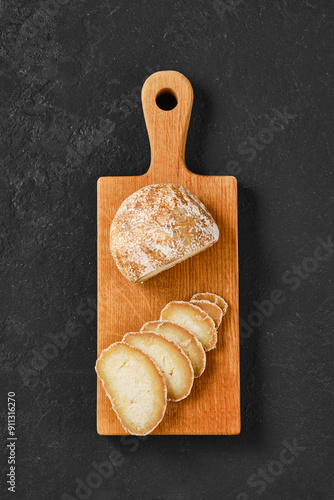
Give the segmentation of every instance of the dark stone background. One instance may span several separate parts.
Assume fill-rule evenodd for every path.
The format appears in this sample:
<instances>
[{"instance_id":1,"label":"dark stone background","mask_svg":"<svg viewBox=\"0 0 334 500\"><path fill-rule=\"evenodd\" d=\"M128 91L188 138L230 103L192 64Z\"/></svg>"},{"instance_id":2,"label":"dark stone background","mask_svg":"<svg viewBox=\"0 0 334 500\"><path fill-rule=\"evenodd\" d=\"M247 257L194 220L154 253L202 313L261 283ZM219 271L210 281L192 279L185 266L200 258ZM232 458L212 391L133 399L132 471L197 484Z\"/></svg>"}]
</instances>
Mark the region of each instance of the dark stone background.
<instances>
[{"instance_id":1,"label":"dark stone background","mask_svg":"<svg viewBox=\"0 0 334 500\"><path fill-rule=\"evenodd\" d=\"M16 391L17 411L17 493L7 497L28 500L91 498L101 500L235 500L254 499L333 500L333 330L334 302L332 284L334 256L330 247L325 261L313 260L319 237L327 241L333 230L333 33L333 2L314 0L265 0L235 1L233 8L219 0L118 2L85 0L20 1L3 0L1 27L1 204L1 300L2 471L3 491L7 466L6 392ZM234 170L239 183L240 309L243 322L262 321L253 302L268 300L274 288L284 291L285 302L273 308L258 328L243 327L241 349L242 435L225 437L150 437L144 440L97 436L95 425L96 385L94 366L96 355L96 181L100 176L142 174L149 166L149 147L139 97L141 85L150 72L172 68L185 74L194 85L195 99L186 153L188 168L197 173L226 175ZM286 442L302 448L285 468L278 462ZM115 464L110 477L88 476L95 471L93 464L109 459ZM73 325L77 335L60 348L50 348L51 337L64 341L63 331ZM275 110L289 115L272 136L267 129ZM77 477L84 483L96 480L100 487L75 493ZM259 135L268 143L251 146L243 145ZM256 477L269 467L268 478L259 483ZM43 352L50 358L45 362L39 353ZM304 265L310 272L292 267Z\"/></svg>"}]
</instances>

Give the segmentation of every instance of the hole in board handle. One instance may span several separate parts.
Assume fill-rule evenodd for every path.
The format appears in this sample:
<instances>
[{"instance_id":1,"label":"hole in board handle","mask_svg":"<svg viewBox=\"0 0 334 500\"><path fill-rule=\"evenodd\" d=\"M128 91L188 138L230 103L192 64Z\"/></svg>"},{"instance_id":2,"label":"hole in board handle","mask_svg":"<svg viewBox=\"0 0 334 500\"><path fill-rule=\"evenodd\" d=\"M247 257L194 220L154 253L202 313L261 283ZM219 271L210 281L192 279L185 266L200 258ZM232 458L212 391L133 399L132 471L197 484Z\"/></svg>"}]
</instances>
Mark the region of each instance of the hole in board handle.
<instances>
[{"instance_id":1,"label":"hole in board handle","mask_svg":"<svg viewBox=\"0 0 334 500\"><path fill-rule=\"evenodd\" d=\"M157 94L156 99L156 103L158 107L162 110L167 111L169 111L173 109L177 106L178 102L175 93L170 89L163 89Z\"/></svg>"}]
</instances>

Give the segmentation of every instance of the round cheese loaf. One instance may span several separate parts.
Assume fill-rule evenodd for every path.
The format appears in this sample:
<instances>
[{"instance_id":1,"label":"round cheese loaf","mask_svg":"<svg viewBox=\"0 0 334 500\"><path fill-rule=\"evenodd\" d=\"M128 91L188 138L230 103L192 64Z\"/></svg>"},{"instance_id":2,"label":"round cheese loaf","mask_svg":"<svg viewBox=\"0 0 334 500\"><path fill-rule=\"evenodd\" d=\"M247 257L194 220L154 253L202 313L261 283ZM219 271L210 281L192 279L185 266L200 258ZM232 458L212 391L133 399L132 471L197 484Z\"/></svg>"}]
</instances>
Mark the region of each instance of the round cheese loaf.
<instances>
[{"instance_id":1,"label":"round cheese loaf","mask_svg":"<svg viewBox=\"0 0 334 500\"><path fill-rule=\"evenodd\" d=\"M136 283L142 282L188 258L193 256L205 250L218 241L219 231L214 219L200 200L186 188L171 184L155 184L146 186L134 193L125 200L119 208L112 222L110 232L110 249L115 262L121 273L129 280Z\"/></svg>"}]
</instances>

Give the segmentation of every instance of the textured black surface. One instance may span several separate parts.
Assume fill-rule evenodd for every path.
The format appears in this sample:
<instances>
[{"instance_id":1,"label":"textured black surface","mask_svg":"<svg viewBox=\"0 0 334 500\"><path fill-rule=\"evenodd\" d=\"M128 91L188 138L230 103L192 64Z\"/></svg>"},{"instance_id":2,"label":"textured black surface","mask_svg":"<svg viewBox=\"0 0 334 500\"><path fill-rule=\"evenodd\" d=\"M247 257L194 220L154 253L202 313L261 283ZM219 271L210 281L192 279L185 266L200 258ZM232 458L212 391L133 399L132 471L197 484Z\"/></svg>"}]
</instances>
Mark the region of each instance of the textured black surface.
<instances>
[{"instance_id":1,"label":"textured black surface","mask_svg":"<svg viewBox=\"0 0 334 500\"><path fill-rule=\"evenodd\" d=\"M333 500L333 330L334 302L332 284L334 255L332 246L320 251L319 241L334 240L332 199L334 183L333 158L333 2L313 0L295 2L283 0L173 2L169 1L120 2L77 0L31 1L3 0L1 7L1 156L3 160L1 180L1 309L2 345L1 349L2 497L26 500L85 498L100 500L241 500L258 498L273 500ZM95 429L96 381L93 367L96 355L96 180L103 175L141 175L149 166L149 147L139 99L141 84L150 73L160 69L174 69L183 72L194 85L195 99L187 147L187 164L193 172L208 174L236 174L239 184L240 286L241 338L242 434L234 437L152 437L142 440L99 437ZM6 492L7 456L6 398L8 391L16 391L17 425L16 495ZM109 459L115 464L110 477L92 476L94 465ZM50 336L60 336L65 329L73 335L56 350ZM262 302L271 298L280 304L265 303L267 317L259 316L254 301ZM75 492L78 479L93 487ZM292 453L282 451L295 443L300 449ZM43 362L40 352L52 359Z\"/></svg>"}]
</instances>

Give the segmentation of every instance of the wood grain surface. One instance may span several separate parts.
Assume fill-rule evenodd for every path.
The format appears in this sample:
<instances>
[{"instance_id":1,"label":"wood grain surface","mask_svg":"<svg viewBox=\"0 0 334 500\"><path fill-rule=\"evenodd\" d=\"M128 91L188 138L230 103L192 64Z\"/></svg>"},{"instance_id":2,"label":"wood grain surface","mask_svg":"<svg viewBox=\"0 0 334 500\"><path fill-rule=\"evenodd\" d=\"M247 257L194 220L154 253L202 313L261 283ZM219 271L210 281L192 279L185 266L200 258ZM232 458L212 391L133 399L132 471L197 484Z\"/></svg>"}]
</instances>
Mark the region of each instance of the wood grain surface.
<instances>
[{"instance_id":1,"label":"wood grain surface","mask_svg":"<svg viewBox=\"0 0 334 500\"><path fill-rule=\"evenodd\" d=\"M204 176L191 173L186 167L184 159L185 146L193 99L191 83L182 74L172 71L163 71L151 75L145 82L142 92L143 109L151 147L151 164L148 172L141 176L121 177L103 177L98 180L98 337L97 347L98 354L112 342L120 341L125 333L139 331L144 322L158 319L162 308L171 300L189 300L194 293L207 291L222 295L230 306L218 332L217 348L207 353L207 366L203 375L195 380L191 395L180 403L168 403L165 418L152 434L163 435L215 435L238 434L240 430L239 322L238 300L237 183L235 177ZM220 230L220 241L204 252L185 261L141 284L130 283L118 270L112 258L109 247L110 225L117 210L125 198L144 186L156 183L172 183L186 187L202 201L213 216ZM97 430L100 435L127 435L115 414L99 380L97 390ZM172 93L177 99L177 107L168 111L161 110L156 103L156 96L162 92Z\"/></svg>"}]
</instances>

